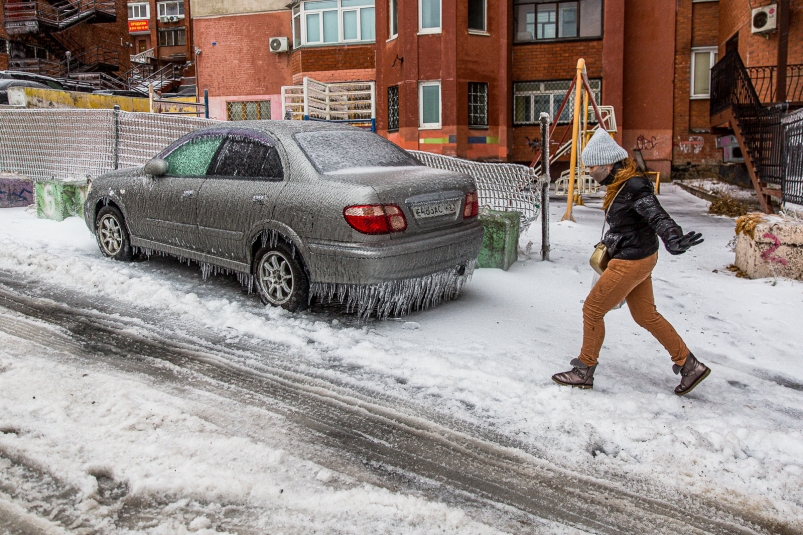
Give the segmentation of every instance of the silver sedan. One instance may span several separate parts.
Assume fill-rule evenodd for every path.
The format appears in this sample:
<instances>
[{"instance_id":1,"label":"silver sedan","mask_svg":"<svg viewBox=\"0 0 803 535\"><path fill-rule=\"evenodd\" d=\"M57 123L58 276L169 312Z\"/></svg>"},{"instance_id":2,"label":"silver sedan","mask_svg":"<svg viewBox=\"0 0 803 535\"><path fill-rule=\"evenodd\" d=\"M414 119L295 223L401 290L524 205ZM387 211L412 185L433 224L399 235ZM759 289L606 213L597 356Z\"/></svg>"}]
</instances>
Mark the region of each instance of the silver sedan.
<instances>
[{"instance_id":1,"label":"silver sedan","mask_svg":"<svg viewBox=\"0 0 803 535\"><path fill-rule=\"evenodd\" d=\"M484 235L478 219L478 199L474 181L470 176L426 167L411 155L378 135L351 127L322 123L283 121L253 121L199 129L179 139L142 167L111 172L93 180L85 205L85 219L105 256L125 261L138 254L165 254L200 263L205 274L221 271L236 272L243 283L257 291L264 303L292 310L305 308L313 298L339 299L363 315L399 315L455 297L472 272Z\"/></svg>"}]
</instances>

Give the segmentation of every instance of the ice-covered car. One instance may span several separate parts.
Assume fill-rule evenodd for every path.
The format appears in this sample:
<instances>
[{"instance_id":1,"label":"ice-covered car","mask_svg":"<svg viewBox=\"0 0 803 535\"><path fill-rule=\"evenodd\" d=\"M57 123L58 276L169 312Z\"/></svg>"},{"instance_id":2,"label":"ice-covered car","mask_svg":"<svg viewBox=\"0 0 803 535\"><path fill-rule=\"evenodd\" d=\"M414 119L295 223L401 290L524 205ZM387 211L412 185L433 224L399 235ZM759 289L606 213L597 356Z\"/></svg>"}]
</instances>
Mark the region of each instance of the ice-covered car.
<instances>
[{"instance_id":1,"label":"ice-covered car","mask_svg":"<svg viewBox=\"0 0 803 535\"><path fill-rule=\"evenodd\" d=\"M199 129L179 139L142 167L111 172L92 180L85 206L85 218L105 256L123 260L141 252L168 254L200 263L204 272L227 270L238 273L242 282L256 289L264 303L295 310L305 307L313 297L339 298L364 314L403 314L454 297L472 271L482 243L483 229L478 220L478 198L474 181L470 176L426 167L407 152L378 135L352 127L326 123L283 121L253 121Z\"/></svg>"}]
</instances>

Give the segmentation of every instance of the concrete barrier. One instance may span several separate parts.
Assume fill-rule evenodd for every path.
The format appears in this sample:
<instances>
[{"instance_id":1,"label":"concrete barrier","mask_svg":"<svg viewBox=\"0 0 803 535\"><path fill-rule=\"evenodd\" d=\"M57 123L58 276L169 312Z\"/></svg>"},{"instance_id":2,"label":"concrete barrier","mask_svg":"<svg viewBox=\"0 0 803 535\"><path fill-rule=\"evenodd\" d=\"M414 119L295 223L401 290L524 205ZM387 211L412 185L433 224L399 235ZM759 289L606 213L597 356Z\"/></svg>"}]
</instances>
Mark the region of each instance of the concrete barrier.
<instances>
[{"instance_id":1,"label":"concrete barrier","mask_svg":"<svg viewBox=\"0 0 803 535\"><path fill-rule=\"evenodd\" d=\"M760 214L749 214L737 219L736 259L734 264L751 279L774 277L786 277L803 281L803 222L785 219L778 216L764 216Z\"/></svg>"},{"instance_id":2,"label":"concrete barrier","mask_svg":"<svg viewBox=\"0 0 803 535\"><path fill-rule=\"evenodd\" d=\"M485 230L482 248L479 254L477 268L496 268L507 270L518 259L518 244L521 214L514 211L506 212L487 209L481 209L479 219Z\"/></svg>"},{"instance_id":3,"label":"concrete barrier","mask_svg":"<svg viewBox=\"0 0 803 535\"><path fill-rule=\"evenodd\" d=\"M35 188L37 211L37 217L59 221L74 215L84 217L84 204L87 194L87 181L36 180Z\"/></svg>"},{"instance_id":4,"label":"concrete barrier","mask_svg":"<svg viewBox=\"0 0 803 535\"><path fill-rule=\"evenodd\" d=\"M34 200L33 193L34 189L32 180L24 176L13 174L0 173L0 208L17 207L25 207L33 204Z\"/></svg>"}]
</instances>

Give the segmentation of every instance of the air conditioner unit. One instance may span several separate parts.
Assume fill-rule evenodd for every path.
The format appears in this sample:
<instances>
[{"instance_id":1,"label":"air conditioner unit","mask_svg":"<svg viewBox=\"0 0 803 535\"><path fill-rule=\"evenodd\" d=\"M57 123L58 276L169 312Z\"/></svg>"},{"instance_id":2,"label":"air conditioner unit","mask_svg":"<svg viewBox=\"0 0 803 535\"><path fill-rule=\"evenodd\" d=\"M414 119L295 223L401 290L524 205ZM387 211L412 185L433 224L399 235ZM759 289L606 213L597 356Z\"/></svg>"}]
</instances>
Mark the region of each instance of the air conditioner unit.
<instances>
[{"instance_id":1,"label":"air conditioner unit","mask_svg":"<svg viewBox=\"0 0 803 535\"><path fill-rule=\"evenodd\" d=\"M166 16L163 16L158 18L161 23L166 23L170 22L170 17Z\"/></svg>"},{"instance_id":2,"label":"air conditioner unit","mask_svg":"<svg viewBox=\"0 0 803 535\"><path fill-rule=\"evenodd\" d=\"M271 52L275 53L288 52L288 37L271 37L269 40L269 47Z\"/></svg>"},{"instance_id":3,"label":"air conditioner unit","mask_svg":"<svg viewBox=\"0 0 803 535\"><path fill-rule=\"evenodd\" d=\"M168 18L170 22L177 22L179 19L179 17L177 16L169 16Z\"/></svg>"},{"instance_id":4,"label":"air conditioner unit","mask_svg":"<svg viewBox=\"0 0 803 535\"><path fill-rule=\"evenodd\" d=\"M753 34L767 33L777 30L777 15L778 9L777 4L772 4L770 5L752 9L751 30Z\"/></svg>"},{"instance_id":5,"label":"air conditioner unit","mask_svg":"<svg viewBox=\"0 0 803 535\"><path fill-rule=\"evenodd\" d=\"M737 144L736 146L728 146L723 148L723 159L725 163L741 163L745 161L742 153L740 148Z\"/></svg>"}]
</instances>

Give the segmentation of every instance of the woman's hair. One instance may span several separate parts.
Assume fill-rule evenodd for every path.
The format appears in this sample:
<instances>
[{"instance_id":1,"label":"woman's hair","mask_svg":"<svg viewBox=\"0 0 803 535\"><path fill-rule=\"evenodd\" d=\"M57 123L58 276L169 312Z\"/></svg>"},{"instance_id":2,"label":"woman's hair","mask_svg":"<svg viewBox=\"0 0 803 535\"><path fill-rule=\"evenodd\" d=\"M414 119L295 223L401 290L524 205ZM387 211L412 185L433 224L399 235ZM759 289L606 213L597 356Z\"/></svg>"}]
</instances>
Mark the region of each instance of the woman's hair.
<instances>
[{"instance_id":1,"label":"woman's hair","mask_svg":"<svg viewBox=\"0 0 803 535\"><path fill-rule=\"evenodd\" d=\"M620 162L622 166L616 173L612 182L607 185L603 203L603 209L607 209L610 205L619 190L625 183L629 179L640 174L637 168L636 162L631 158L626 158Z\"/></svg>"}]
</instances>

